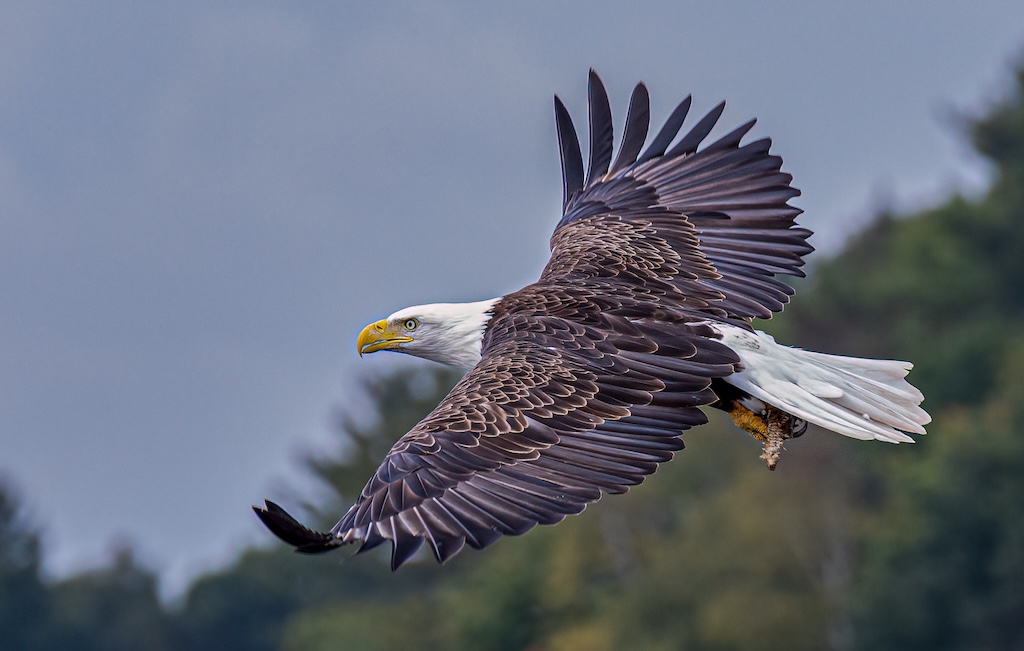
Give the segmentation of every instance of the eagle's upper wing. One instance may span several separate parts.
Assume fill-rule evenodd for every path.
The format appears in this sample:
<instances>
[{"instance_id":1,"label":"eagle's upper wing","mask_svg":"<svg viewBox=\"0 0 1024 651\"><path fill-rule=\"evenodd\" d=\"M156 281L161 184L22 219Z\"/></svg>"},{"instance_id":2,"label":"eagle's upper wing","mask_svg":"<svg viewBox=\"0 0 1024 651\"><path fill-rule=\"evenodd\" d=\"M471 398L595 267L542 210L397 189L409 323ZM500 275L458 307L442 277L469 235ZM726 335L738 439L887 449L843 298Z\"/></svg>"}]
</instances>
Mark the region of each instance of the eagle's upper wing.
<instances>
[{"instance_id":1,"label":"eagle's upper wing","mask_svg":"<svg viewBox=\"0 0 1024 651\"><path fill-rule=\"evenodd\" d=\"M736 319L765 318L782 309L794 290L776 275L802 276L803 256L814 249L805 241L811 232L793 225L800 210L787 204L799 191L789 185L793 177L780 171L782 159L769 153L771 141L767 138L740 145L740 140L755 125L752 120L698 151L725 108L722 102L672 145L690 107L689 96L675 110L642 154L649 124L649 99L646 87L640 83L634 89L618 154L612 162L612 123L606 91L594 71L590 75L590 162L585 176L577 135L567 110L556 96L555 105L563 174L564 213L552 237L552 258L543 276L601 274L594 245L609 237L601 264L613 264L615 256L632 255L631 246L662 247L659 258L644 257L638 261L645 270L665 259L692 302L699 295L713 300L713 311Z\"/></svg>"},{"instance_id":2,"label":"eagle's upper wing","mask_svg":"<svg viewBox=\"0 0 1024 651\"><path fill-rule=\"evenodd\" d=\"M330 533L309 531L273 503L256 511L273 532L302 551L317 552L353 542L369 549L389 539L393 544L392 566L397 568L426 541L439 561L447 560L466 544L481 549L503 535L520 534L540 523L553 523L578 512L605 492L617 493L640 481L682 446L681 431L707 421L699 406L715 401L710 380L733 373L738 357L715 339L707 326L678 319L637 319L591 310L583 321L503 311L499 301L483 359L424 420L396 443L354 504Z\"/></svg>"}]
</instances>

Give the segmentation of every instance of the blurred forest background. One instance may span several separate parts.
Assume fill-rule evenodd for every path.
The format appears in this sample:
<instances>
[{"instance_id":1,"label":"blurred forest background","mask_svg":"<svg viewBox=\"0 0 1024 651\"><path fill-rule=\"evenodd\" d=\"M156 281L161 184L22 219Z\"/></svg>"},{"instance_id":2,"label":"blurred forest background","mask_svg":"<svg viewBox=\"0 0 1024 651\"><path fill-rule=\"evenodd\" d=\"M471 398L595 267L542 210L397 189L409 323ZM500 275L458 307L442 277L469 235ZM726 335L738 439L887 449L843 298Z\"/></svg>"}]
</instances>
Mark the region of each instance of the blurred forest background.
<instances>
[{"instance_id":1,"label":"blurred forest background","mask_svg":"<svg viewBox=\"0 0 1024 651\"><path fill-rule=\"evenodd\" d=\"M687 449L629 495L603 501L555 527L540 527L524 537L501 540L483 553L467 551L442 568L426 557L391 575L384 550L351 560L342 552L320 557L298 556L279 544L244 550L231 566L197 579L178 603L161 603L155 574L124 547L109 566L52 582L41 576L40 526L25 515L16 487L0 486L0 648L107 650L222 649L283 650L429 648L558 651L578 649L1024 649L1024 333L1024 73L1020 67L1011 94L963 126L974 148L996 169L991 190L977 199L956 198L914 215L881 215L832 259L816 261L793 306L764 326L784 342L828 352L914 360L912 379L925 393L934 422L918 445L867 444L816 431L790 443L775 474L758 459L760 445L722 419L686 434ZM306 506L309 519L326 528L342 513L393 441L431 408L455 378L441 371L429 369L366 381L376 417L340 418L338 457L310 459L307 467L323 481L326 497Z\"/></svg>"}]
</instances>

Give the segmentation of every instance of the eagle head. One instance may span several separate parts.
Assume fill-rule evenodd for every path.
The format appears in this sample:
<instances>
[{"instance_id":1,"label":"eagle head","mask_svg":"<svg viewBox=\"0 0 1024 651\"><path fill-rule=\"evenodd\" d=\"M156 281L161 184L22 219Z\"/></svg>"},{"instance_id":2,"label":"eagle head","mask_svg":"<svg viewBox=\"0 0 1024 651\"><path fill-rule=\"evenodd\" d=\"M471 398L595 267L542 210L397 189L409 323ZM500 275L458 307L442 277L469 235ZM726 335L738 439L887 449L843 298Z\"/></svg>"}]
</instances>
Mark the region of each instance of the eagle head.
<instances>
[{"instance_id":1,"label":"eagle head","mask_svg":"<svg viewBox=\"0 0 1024 651\"><path fill-rule=\"evenodd\" d=\"M360 333L357 340L357 348L359 355L385 350L408 354L466 369L471 368L480 360L482 339L488 322L493 314L492 309L498 298L470 303L441 303L409 307L394 313L388 317L369 324Z\"/></svg>"}]
</instances>

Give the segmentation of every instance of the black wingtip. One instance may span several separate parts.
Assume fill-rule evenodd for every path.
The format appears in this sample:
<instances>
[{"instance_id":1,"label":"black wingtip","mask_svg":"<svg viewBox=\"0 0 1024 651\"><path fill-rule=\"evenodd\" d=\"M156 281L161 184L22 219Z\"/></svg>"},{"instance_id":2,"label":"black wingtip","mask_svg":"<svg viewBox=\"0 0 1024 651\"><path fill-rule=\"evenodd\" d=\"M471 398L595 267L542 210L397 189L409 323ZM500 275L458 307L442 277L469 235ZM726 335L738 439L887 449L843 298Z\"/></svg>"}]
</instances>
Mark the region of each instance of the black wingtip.
<instances>
[{"instance_id":1,"label":"black wingtip","mask_svg":"<svg viewBox=\"0 0 1024 651\"><path fill-rule=\"evenodd\" d=\"M554 99L558 140L561 161L563 184L563 208L568 204L574 194L584 187L584 176L582 156L577 135L568 111L557 94Z\"/></svg>"},{"instance_id":2,"label":"black wingtip","mask_svg":"<svg viewBox=\"0 0 1024 651\"><path fill-rule=\"evenodd\" d=\"M332 534L313 530L303 525L274 502L266 500L264 509L253 505L253 510L263 523L273 534L286 543L295 547L295 551L303 553L320 553L332 550L344 544Z\"/></svg>"},{"instance_id":3,"label":"black wingtip","mask_svg":"<svg viewBox=\"0 0 1024 651\"><path fill-rule=\"evenodd\" d=\"M714 127L726 107L726 102L722 101L700 120L664 157L671 158L683 155L689 155L695 153L700 145Z\"/></svg>"},{"instance_id":4,"label":"black wingtip","mask_svg":"<svg viewBox=\"0 0 1024 651\"><path fill-rule=\"evenodd\" d=\"M418 551L424 542L424 538L416 536L400 536L395 539L392 544L391 567L392 572L396 571Z\"/></svg>"},{"instance_id":5,"label":"black wingtip","mask_svg":"<svg viewBox=\"0 0 1024 651\"><path fill-rule=\"evenodd\" d=\"M588 185L606 173L612 158L613 144L613 128L610 101L604 85L597 73L591 67L588 80L588 97L590 140L590 153L588 169L584 185Z\"/></svg>"},{"instance_id":6,"label":"black wingtip","mask_svg":"<svg viewBox=\"0 0 1024 651\"><path fill-rule=\"evenodd\" d=\"M639 157L637 162L641 163L664 154L671 142L675 138L685 119L692 103L692 96L688 96L677 105L646 151Z\"/></svg>"},{"instance_id":7,"label":"black wingtip","mask_svg":"<svg viewBox=\"0 0 1024 651\"><path fill-rule=\"evenodd\" d=\"M650 118L650 96L645 84L641 82L636 85L631 96L621 145L615 160L610 169L610 173L614 174L631 165L636 161L646 139L648 133Z\"/></svg>"}]
</instances>

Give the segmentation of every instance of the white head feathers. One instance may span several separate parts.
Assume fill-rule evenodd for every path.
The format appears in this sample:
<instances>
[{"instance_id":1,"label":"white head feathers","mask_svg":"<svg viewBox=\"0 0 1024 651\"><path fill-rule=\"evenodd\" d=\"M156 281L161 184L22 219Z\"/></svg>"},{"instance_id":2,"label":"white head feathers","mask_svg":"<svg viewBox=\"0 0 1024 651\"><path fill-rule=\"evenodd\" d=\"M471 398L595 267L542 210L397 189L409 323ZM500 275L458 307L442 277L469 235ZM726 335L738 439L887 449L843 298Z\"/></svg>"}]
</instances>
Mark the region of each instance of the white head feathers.
<instances>
[{"instance_id":1,"label":"white head feathers","mask_svg":"<svg viewBox=\"0 0 1024 651\"><path fill-rule=\"evenodd\" d=\"M397 326L414 325L413 329L405 328L413 340L391 350L413 355L452 366L468 369L476 365L481 358L481 346L484 330L491 316L490 310L498 298L469 303L442 303L414 306L402 309L389 316L386 321Z\"/></svg>"}]
</instances>

